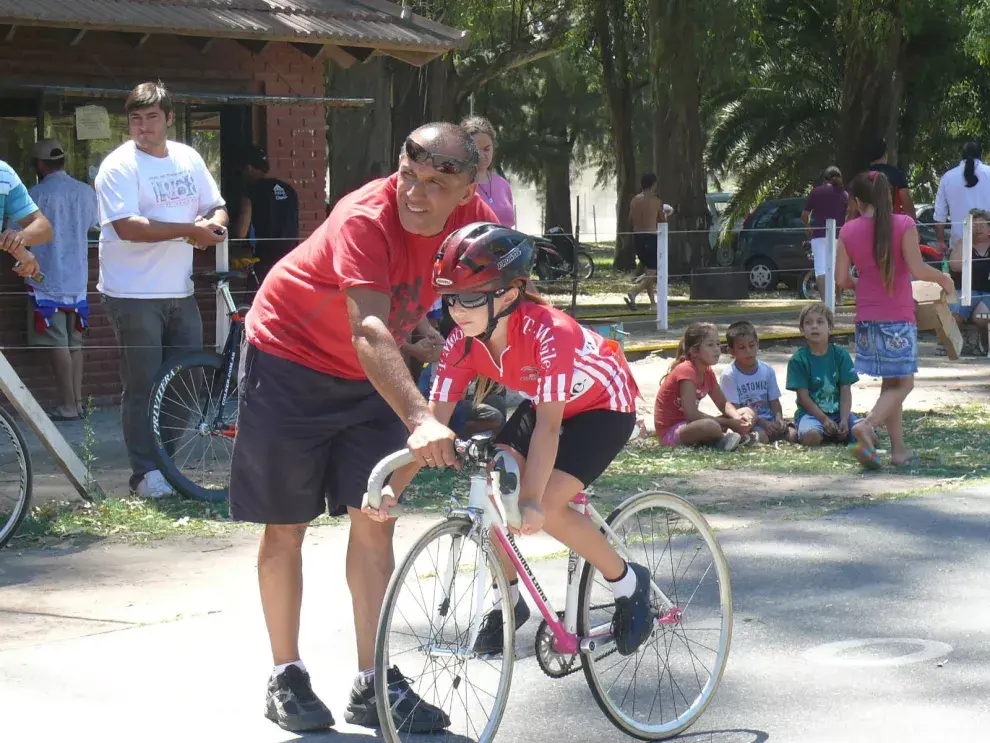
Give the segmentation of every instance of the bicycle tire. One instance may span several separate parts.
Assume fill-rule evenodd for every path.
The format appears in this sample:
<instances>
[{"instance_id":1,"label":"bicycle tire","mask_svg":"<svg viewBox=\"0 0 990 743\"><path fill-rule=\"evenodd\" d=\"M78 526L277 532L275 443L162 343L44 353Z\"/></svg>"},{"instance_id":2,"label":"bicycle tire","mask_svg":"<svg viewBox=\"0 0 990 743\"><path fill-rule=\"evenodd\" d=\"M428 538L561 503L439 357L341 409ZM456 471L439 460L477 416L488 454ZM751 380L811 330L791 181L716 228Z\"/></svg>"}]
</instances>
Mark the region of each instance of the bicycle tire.
<instances>
[{"instance_id":1,"label":"bicycle tire","mask_svg":"<svg viewBox=\"0 0 990 743\"><path fill-rule=\"evenodd\" d=\"M30 455L26 442L14 418L6 411L0 408L0 452L4 452L9 447L17 464L18 478L11 511L6 516L0 511L0 549L4 546L15 534L29 511L32 497L33 483L33 473ZM4 455L1 459L7 459Z\"/></svg>"},{"instance_id":2,"label":"bicycle tire","mask_svg":"<svg viewBox=\"0 0 990 743\"><path fill-rule=\"evenodd\" d=\"M719 585L720 616L719 645L712 671L699 696L683 713L667 724L652 725L638 724L613 703L598 674L597 661L590 652L582 660L583 671L596 703L609 720L618 728L630 736L643 740L662 740L681 734L699 719L714 697L724 672L731 644L732 622L732 601L728 565L713 531L701 513L689 503L676 495L660 491L650 491L629 497L609 515L606 521L617 533L624 521L635 516L647 507L659 506L684 518L695 528L711 552ZM587 636L591 630L590 601L596 570L589 562L583 572L579 591L578 631L581 636ZM659 671L659 654L658 650L658 673L661 687L664 678ZM669 663L664 660L664 670L669 670ZM676 685L670 672L671 686ZM681 640L687 648L686 637ZM602 658L611 653L604 652Z\"/></svg>"},{"instance_id":3,"label":"bicycle tire","mask_svg":"<svg viewBox=\"0 0 990 743\"><path fill-rule=\"evenodd\" d=\"M433 526L420 537L394 572L387 590L377 631L375 651L375 694L382 737L388 743L399 743L403 741L392 717L388 692L388 670L391 665L390 641L392 624L397 611L411 632L412 626L399 607L399 599L407 575L432 542L447 536L457 536L477 542L478 536L472 534L473 524L465 518L451 517ZM511 612L506 612L503 626L503 653L496 659L502 666L498 692L493 697L492 713L478 738L478 743L494 741L508 701L514 662L514 618ZM496 585L502 596L510 596L508 579L490 542L484 541L480 548ZM441 644L442 626L438 635L431 626L429 640L434 644ZM402 735L418 740L421 733L402 731ZM425 607L426 593L421 604L415 598L416 603ZM469 679L467 669L463 669L463 678ZM446 610L437 610L446 618ZM461 602L454 601L454 611ZM458 740L466 740L467 736L458 736ZM465 712L465 723L470 721ZM457 719L451 714L452 722Z\"/></svg>"},{"instance_id":4,"label":"bicycle tire","mask_svg":"<svg viewBox=\"0 0 990 743\"><path fill-rule=\"evenodd\" d=\"M222 502L228 499L230 471L229 461L225 461L214 471L207 472L206 453L209 447L214 453L219 449L232 455L233 432L236 428L237 404L237 382L235 373L231 381L228 398L224 406L223 429L216 429L213 422L217 411L212 408L214 384L222 384L227 358L212 351L204 350L183 355L163 365L155 376L149 402L149 425L151 434L153 459L165 478L178 493L188 498L209 502ZM174 397L185 393L192 397L193 391L187 377L180 376L185 372L192 377L192 384L197 386L197 408L200 412L199 432L203 454L199 459L202 465L198 482L189 475L193 470L184 468L189 456L177 463L174 455L184 447L195 450L195 438L192 445L187 442L175 445L176 438L163 433L169 419L177 417L165 410L169 402L191 414L197 411ZM204 415L198 396L203 392L197 385L196 369L204 370L203 380L210 383L207 402L209 408ZM169 394L174 381L176 392ZM174 447L174 453L169 452L169 447Z\"/></svg>"},{"instance_id":5,"label":"bicycle tire","mask_svg":"<svg viewBox=\"0 0 990 743\"><path fill-rule=\"evenodd\" d=\"M586 251L578 250L575 254L575 260L577 261L579 278L584 281L590 280L594 275L596 267L592 255Z\"/></svg>"}]
</instances>

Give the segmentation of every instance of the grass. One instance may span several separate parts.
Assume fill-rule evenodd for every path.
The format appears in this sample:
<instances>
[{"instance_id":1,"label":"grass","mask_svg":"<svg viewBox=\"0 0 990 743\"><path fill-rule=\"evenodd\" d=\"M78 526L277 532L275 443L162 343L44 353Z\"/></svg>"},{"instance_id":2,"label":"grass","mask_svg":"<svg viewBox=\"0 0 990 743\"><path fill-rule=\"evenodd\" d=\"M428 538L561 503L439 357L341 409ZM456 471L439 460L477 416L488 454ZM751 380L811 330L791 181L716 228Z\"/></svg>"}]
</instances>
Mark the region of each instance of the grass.
<instances>
[{"instance_id":1,"label":"grass","mask_svg":"<svg viewBox=\"0 0 990 743\"><path fill-rule=\"evenodd\" d=\"M604 503L614 502L640 490L651 489L660 478L682 478L676 489L684 495L703 492L705 480L715 475L725 478L733 471L774 475L861 475L864 471L841 447L829 446L813 449L787 445L748 448L726 455L710 449L669 449L652 439L628 446L593 487ZM9 546L15 549L71 540L121 539L136 544L177 536L218 537L236 530L258 530L259 526L230 521L227 503L212 504L173 498L156 501L130 498L100 500L93 503L53 503L33 508ZM756 506L770 510L779 507L812 514L875 500L929 492L932 478L950 482L938 485L943 490L948 486L990 477L990 405L949 406L930 412L907 411L904 418L908 444L920 452L922 466L912 469L886 469L878 474L895 474L918 477L918 487L856 499L836 498L811 491L801 499L756 501ZM405 494L408 507L437 513L449 503L451 496L467 497L468 477L453 470L421 472ZM716 505L705 509L714 513L729 509ZM328 524L334 521L323 515L315 524Z\"/></svg>"}]
</instances>

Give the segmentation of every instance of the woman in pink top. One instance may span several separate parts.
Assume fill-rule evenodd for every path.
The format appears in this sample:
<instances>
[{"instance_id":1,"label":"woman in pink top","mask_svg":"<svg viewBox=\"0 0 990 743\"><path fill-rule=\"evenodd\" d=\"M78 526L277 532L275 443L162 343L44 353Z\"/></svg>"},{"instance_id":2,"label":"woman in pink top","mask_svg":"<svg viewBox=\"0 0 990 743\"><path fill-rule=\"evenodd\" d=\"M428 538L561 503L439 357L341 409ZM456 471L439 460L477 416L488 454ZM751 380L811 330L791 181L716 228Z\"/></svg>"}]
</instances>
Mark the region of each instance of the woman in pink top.
<instances>
[{"instance_id":1,"label":"woman in pink top","mask_svg":"<svg viewBox=\"0 0 990 743\"><path fill-rule=\"evenodd\" d=\"M903 402L913 387L913 378L917 370L917 333L911 284L911 277L940 284L947 293L953 290L951 278L924 263L920 252L918 235L914 221L910 216L893 213L890 184L883 172L860 173L850 185L850 195L860 216L845 223L839 235L835 269L839 286L856 291L856 373L882 378L881 394L866 421L872 427L886 425L891 442L891 461L895 466L914 462L915 456L906 448L903 436ZM880 463L875 450L876 436L872 433L873 442L860 442L850 446L863 465L874 467ZM851 263L858 270L858 279L850 275Z\"/></svg>"},{"instance_id":2,"label":"woman in pink top","mask_svg":"<svg viewBox=\"0 0 990 743\"><path fill-rule=\"evenodd\" d=\"M510 183L491 169L495 152L496 135L492 124L484 117L472 115L464 119L461 125L474 139L479 151L479 160L476 181L478 195L491 207L502 226L515 227L515 216Z\"/></svg>"}]
</instances>

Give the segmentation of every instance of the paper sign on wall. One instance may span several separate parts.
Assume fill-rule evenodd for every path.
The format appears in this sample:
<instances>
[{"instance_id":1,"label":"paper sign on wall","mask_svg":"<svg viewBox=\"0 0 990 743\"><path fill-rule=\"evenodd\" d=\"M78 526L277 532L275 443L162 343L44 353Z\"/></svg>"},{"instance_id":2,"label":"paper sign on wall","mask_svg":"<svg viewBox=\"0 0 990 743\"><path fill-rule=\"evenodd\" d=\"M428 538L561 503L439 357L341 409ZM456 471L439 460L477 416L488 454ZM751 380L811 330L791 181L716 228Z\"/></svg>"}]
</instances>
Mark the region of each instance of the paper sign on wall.
<instances>
[{"instance_id":1,"label":"paper sign on wall","mask_svg":"<svg viewBox=\"0 0 990 743\"><path fill-rule=\"evenodd\" d=\"M89 105L75 108L76 140L110 139L110 126L108 110L104 107L95 105Z\"/></svg>"}]
</instances>

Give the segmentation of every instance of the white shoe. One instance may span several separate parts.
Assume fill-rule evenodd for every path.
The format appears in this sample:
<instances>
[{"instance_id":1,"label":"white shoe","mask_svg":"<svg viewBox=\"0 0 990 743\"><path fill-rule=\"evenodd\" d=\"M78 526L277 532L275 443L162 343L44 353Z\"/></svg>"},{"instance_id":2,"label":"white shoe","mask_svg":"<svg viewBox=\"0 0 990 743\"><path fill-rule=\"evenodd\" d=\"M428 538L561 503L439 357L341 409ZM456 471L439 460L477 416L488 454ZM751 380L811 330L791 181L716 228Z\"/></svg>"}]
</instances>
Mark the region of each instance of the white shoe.
<instances>
[{"instance_id":1,"label":"white shoe","mask_svg":"<svg viewBox=\"0 0 990 743\"><path fill-rule=\"evenodd\" d=\"M159 470L153 470L146 473L143 478L132 491L140 497L151 499L158 499L174 495L176 490L170 485Z\"/></svg>"}]
</instances>

